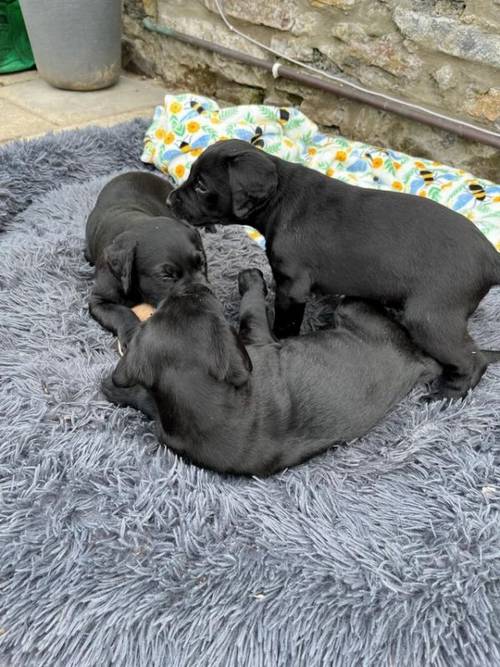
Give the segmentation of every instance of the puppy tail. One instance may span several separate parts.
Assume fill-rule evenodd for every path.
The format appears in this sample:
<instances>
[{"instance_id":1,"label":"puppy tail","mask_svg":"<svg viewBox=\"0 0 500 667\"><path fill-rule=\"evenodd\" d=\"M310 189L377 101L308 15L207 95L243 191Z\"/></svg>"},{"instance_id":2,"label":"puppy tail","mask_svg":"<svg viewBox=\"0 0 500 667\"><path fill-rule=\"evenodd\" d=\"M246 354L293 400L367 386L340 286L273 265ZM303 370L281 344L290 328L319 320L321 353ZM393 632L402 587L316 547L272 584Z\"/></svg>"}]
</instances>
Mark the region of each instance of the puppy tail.
<instances>
[{"instance_id":1,"label":"puppy tail","mask_svg":"<svg viewBox=\"0 0 500 667\"><path fill-rule=\"evenodd\" d=\"M483 356L488 364L495 363L500 363L500 350L485 350L481 349L480 351Z\"/></svg>"}]
</instances>

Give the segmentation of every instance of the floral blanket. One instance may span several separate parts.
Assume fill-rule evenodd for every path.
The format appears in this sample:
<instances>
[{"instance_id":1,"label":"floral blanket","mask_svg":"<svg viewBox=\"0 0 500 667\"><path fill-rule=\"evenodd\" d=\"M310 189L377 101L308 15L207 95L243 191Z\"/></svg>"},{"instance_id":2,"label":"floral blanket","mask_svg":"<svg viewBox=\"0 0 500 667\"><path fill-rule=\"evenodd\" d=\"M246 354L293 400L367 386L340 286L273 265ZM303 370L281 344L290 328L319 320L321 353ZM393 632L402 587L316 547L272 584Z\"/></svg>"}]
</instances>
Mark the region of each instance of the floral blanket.
<instances>
[{"instance_id":1,"label":"floral blanket","mask_svg":"<svg viewBox=\"0 0 500 667\"><path fill-rule=\"evenodd\" d=\"M142 160L155 166L173 179L174 183L181 183L187 178L192 163L208 145L219 140L238 138L248 141L269 153L293 162L302 164L345 182L365 187L399 191L429 198L462 214L474 223L500 251L500 185L475 177L468 173L431 160L415 158L400 152L321 133L316 125L295 108L282 108L260 105L251 105L222 108L214 101L206 97L189 94L165 96L164 104L155 109L153 122L146 132ZM248 228L249 235L264 248L264 240L256 230Z\"/></svg>"}]
</instances>

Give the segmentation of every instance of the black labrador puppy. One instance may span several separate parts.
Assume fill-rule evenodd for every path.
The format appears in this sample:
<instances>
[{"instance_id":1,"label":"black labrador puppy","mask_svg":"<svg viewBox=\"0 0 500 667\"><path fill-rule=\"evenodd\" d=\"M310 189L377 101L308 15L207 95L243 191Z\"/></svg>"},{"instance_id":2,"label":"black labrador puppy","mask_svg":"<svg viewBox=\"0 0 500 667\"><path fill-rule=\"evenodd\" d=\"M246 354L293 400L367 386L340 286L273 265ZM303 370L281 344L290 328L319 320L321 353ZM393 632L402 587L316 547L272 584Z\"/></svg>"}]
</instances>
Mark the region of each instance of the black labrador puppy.
<instances>
[{"instance_id":1,"label":"black labrador puppy","mask_svg":"<svg viewBox=\"0 0 500 667\"><path fill-rule=\"evenodd\" d=\"M173 188L164 178L145 172L128 172L113 179L103 188L87 221L85 258L96 267L95 284L90 296L89 305L91 315L105 328L117 334L123 347L127 344L139 321L130 307L142 302L156 306L176 281L187 277L197 280L201 277L206 277L206 259L199 232L187 223L168 217L165 200Z\"/></svg>"},{"instance_id":2,"label":"black labrador puppy","mask_svg":"<svg viewBox=\"0 0 500 667\"><path fill-rule=\"evenodd\" d=\"M194 163L188 181L170 194L168 201L176 215L194 224L203 225L214 223L251 225L265 236L267 253L276 283L275 332L278 337L298 334L303 316L305 302L311 291L372 299L402 310L402 321L416 345L441 364L444 372L436 396L461 397L479 381L488 363L467 332L467 319L492 286L500 283L500 255L482 234L463 216L428 199L401 193L375 190L349 185L313 170L270 155L241 140L228 140L211 145Z\"/></svg>"},{"instance_id":3,"label":"black labrador puppy","mask_svg":"<svg viewBox=\"0 0 500 667\"><path fill-rule=\"evenodd\" d=\"M267 475L297 464L341 441L349 441L364 434L374 425L419 382L431 380L442 372L436 361L419 352L401 326L387 317L380 306L359 300L345 300L336 311L337 327L277 341L270 330L265 299L265 284L259 269L241 271L238 277L241 299L239 335L224 319L222 307L206 283L177 283L153 316L139 327L112 375L104 380L102 390L111 403L136 407L157 422L160 440L177 452L200 466L222 472L251 475Z\"/></svg>"}]
</instances>

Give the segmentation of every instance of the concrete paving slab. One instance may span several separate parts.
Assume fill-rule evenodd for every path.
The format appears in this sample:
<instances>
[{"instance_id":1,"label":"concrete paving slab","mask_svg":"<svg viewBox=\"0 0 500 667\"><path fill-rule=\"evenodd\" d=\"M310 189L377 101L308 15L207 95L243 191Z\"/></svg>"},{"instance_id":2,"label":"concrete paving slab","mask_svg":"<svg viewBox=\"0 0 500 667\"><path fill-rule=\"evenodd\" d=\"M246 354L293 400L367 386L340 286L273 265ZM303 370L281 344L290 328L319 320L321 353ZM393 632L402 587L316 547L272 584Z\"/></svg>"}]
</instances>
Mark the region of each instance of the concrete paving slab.
<instances>
[{"instance_id":1,"label":"concrete paving slab","mask_svg":"<svg viewBox=\"0 0 500 667\"><path fill-rule=\"evenodd\" d=\"M138 118L152 119L152 115L151 111L148 107L147 109L119 114L103 118L89 120L75 125L61 126L53 125L49 130L56 134L61 132L95 126L100 127L109 127ZM30 134L24 134L14 137L10 137L4 140L0 137L0 144L13 139L19 139L30 140L47 134L47 129Z\"/></svg>"},{"instance_id":2,"label":"concrete paving slab","mask_svg":"<svg viewBox=\"0 0 500 667\"><path fill-rule=\"evenodd\" d=\"M58 126L34 114L27 110L16 105L0 96L0 142L4 142L13 139L42 134L55 128Z\"/></svg>"},{"instance_id":3,"label":"concrete paving slab","mask_svg":"<svg viewBox=\"0 0 500 667\"><path fill-rule=\"evenodd\" d=\"M19 72L8 74L0 74L0 87L3 86L11 85L32 80L38 78L38 72L35 70L30 70L28 71Z\"/></svg>"},{"instance_id":4,"label":"concrete paving slab","mask_svg":"<svg viewBox=\"0 0 500 667\"><path fill-rule=\"evenodd\" d=\"M95 120L131 112L141 112L148 108L151 116L155 106L162 103L165 90L160 86L138 79L123 76L115 86L100 91L84 92L65 91L54 88L39 78L12 85L0 87L0 99L6 100L28 110L36 109L36 113L52 124L62 127L73 127Z\"/></svg>"},{"instance_id":5,"label":"concrete paving slab","mask_svg":"<svg viewBox=\"0 0 500 667\"><path fill-rule=\"evenodd\" d=\"M119 123L129 121L139 117L151 119L153 118L153 111L149 106L147 108L116 114L102 118L92 119L92 120L65 127L64 129L76 129L93 125L101 127L109 127Z\"/></svg>"}]
</instances>

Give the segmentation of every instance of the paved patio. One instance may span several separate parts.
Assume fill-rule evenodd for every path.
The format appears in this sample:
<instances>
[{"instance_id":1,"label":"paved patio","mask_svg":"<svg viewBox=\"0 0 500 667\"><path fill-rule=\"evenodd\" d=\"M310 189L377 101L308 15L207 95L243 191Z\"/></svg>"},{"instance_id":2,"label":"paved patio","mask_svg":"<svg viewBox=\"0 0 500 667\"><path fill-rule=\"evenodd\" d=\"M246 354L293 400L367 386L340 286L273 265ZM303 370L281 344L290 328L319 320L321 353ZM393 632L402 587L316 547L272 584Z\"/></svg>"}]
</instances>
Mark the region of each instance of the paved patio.
<instances>
[{"instance_id":1,"label":"paved patio","mask_svg":"<svg viewBox=\"0 0 500 667\"><path fill-rule=\"evenodd\" d=\"M154 107L162 102L165 91L161 83L154 80L124 72L117 84L110 88L98 91L86 92L77 92L60 90L51 86L41 79L36 71L29 71L14 74L0 75L0 143L22 138L38 136L50 131L57 131L93 125L108 126L140 116L152 117Z\"/></svg>"}]
</instances>

